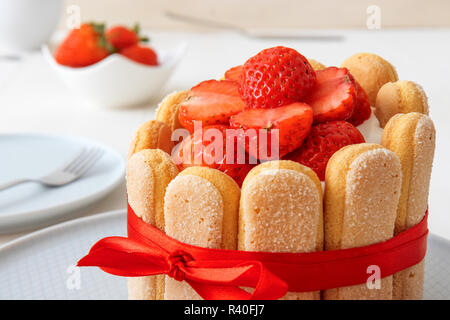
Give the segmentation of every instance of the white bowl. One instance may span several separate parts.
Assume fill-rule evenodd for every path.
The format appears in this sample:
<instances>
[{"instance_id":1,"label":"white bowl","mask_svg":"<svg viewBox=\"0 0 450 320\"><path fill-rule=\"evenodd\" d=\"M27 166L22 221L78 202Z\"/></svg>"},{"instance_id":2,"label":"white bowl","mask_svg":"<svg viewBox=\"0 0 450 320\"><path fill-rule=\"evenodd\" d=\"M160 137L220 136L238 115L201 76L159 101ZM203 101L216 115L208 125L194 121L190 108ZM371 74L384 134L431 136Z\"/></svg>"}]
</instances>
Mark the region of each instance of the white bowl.
<instances>
[{"instance_id":1,"label":"white bowl","mask_svg":"<svg viewBox=\"0 0 450 320\"><path fill-rule=\"evenodd\" d=\"M99 62L90 66L79 68L72 68L58 64L54 58L52 49L47 45L42 46L42 51L45 58L69 88L79 95L92 105L110 108L124 108L138 105L151 99L162 87L168 79L186 50L187 45L184 41L174 49L165 51L153 48L157 51L159 66L148 66L133 61L119 54L112 54Z\"/></svg>"}]
</instances>

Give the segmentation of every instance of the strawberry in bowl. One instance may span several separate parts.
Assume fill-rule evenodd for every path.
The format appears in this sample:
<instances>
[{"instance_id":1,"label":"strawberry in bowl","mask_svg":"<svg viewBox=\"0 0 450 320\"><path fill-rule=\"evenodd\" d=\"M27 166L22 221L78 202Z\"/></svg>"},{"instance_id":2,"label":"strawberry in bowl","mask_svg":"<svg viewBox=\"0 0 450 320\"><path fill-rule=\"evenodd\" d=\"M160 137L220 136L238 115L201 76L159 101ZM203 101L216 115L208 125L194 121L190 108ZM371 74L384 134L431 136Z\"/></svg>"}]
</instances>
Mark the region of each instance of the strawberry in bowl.
<instances>
[{"instance_id":1,"label":"strawberry in bowl","mask_svg":"<svg viewBox=\"0 0 450 320\"><path fill-rule=\"evenodd\" d=\"M106 29L104 24L90 23L82 23L79 29L72 29L65 38L54 48L48 45L43 46L42 50L45 58L69 88L91 105L110 108L122 108L142 104L150 100L161 88L169 78L185 51L186 44L182 43L166 50L153 48L147 45L148 39L140 34L139 26L128 28L124 26L116 26Z\"/></svg>"},{"instance_id":2,"label":"strawberry in bowl","mask_svg":"<svg viewBox=\"0 0 450 320\"><path fill-rule=\"evenodd\" d=\"M54 53L55 59L59 64L70 67L78 68L92 65L104 59L112 54L119 54L128 58L133 61L146 65L154 66L158 65L156 52L151 48L147 46L142 46L139 42L148 42L148 38L139 36L139 24L132 29L122 26L115 26L105 31L105 24L85 23L80 25L80 29L73 29L59 45Z\"/></svg>"}]
</instances>

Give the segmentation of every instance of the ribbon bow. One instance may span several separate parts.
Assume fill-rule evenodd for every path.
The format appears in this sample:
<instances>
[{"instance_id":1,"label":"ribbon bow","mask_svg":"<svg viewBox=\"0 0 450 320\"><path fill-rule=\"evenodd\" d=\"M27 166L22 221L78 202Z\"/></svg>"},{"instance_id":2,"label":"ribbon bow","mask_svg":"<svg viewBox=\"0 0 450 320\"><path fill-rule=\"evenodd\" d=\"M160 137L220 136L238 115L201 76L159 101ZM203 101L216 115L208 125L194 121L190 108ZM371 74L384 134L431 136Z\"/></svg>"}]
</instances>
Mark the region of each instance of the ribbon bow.
<instances>
[{"instance_id":1,"label":"ribbon bow","mask_svg":"<svg viewBox=\"0 0 450 320\"><path fill-rule=\"evenodd\" d=\"M100 240L92 247L88 255L78 261L78 266L98 266L104 271L118 276L135 277L165 274L179 281L185 281L203 298L208 300L241 299L254 299L261 300L282 298L287 291L302 292L321 290L364 283L370 275L367 271L368 266L376 265L380 268L382 278L418 263L425 257L426 249L428 211L420 223L389 240L369 246L348 249L306 253L288 253L254 252L203 248L182 243L166 235L156 228L142 221L128 205L128 237L108 237ZM240 287L248 287L255 288L251 294Z\"/></svg>"},{"instance_id":2,"label":"ribbon bow","mask_svg":"<svg viewBox=\"0 0 450 320\"><path fill-rule=\"evenodd\" d=\"M132 239L120 237L108 237L97 242L91 249L89 254L78 262L78 266L98 266L104 271L114 275L132 277L165 274L179 281L185 281L203 298L208 300L247 299L276 299L283 296L287 291L286 283L267 270L260 262L221 261L193 260L187 252L177 251L171 254L160 247L147 245ZM255 287L253 295L239 288L239 286Z\"/></svg>"},{"instance_id":3,"label":"ribbon bow","mask_svg":"<svg viewBox=\"0 0 450 320\"><path fill-rule=\"evenodd\" d=\"M186 263L193 260L193 258L187 253L180 250L168 256L167 260L169 268L168 275L178 281L182 281L185 280L185 274L184 270L185 264Z\"/></svg>"}]
</instances>

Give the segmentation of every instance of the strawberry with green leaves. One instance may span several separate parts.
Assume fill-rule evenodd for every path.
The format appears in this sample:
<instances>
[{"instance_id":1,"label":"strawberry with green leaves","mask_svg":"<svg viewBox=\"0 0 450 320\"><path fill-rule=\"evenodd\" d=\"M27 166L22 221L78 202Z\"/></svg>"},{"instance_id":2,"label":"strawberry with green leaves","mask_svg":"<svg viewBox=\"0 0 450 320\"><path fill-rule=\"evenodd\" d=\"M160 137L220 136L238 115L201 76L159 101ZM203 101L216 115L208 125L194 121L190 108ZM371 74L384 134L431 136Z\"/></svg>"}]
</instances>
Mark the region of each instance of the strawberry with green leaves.
<instances>
[{"instance_id":1,"label":"strawberry with green leaves","mask_svg":"<svg viewBox=\"0 0 450 320\"><path fill-rule=\"evenodd\" d=\"M125 48L139 44L141 42L148 42L149 39L146 37L139 36L140 30L139 24L137 24L131 29L121 25L115 26L108 29L106 33L106 37L110 44L119 51Z\"/></svg>"},{"instance_id":2,"label":"strawberry with green leaves","mask_svg":"<svg viewBox=\"0 0 450 320\"><path fill-rule=\"evenodd\" d=\"M57 48L55 52L55 59L59 64L75 68L88 66L98 62L107 57L110 53L114 52L114 48L108 42L104 35L104 24L85 23L80 26L80 29L73 29L64 40Z\"/></svg>"}]
</instances>

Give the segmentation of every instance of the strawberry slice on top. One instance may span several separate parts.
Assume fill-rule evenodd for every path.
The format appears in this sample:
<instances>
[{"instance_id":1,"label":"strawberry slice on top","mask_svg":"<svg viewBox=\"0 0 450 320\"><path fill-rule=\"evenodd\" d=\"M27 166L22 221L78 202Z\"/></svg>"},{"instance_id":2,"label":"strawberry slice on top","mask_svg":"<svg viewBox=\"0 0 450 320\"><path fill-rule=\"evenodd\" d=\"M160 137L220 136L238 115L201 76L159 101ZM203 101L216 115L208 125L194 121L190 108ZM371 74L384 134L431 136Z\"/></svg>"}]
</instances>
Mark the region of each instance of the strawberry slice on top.
<instances>
[{"instance_id":1,"label":"strawberry slice on top","mask_svg":"<svg viewBox=\"0 0 450 320\"><path fill-rule=\"evenodd\" d=\"M239 150L236 141L232 135L228 136L229 127L224 125L214 125L205 127L198 129L179 144L174 154L174 160L177 164L180 170L184 169L191 166L204 166L219 170L232 177L240 187L248 172L256 165L256 161L250 161L250 157L246 154L244 150ZM239 152L244 153L243 157L238 156ZM229 139L231 143L226 143Z\"/></svg>"},{"instance_id":2,"label":"strawberry slice on top","mask_svg":"<svg viewBox=\"0 0 450 320\"><path fill-rule=\"evenodd\" d=\"M357 95L354 110L351 116L347 121L355 126L359 126L361 124L370 117L372 111L371 108L368 96L363 88L359 84L355 79L357 91Z\"/></svg>"},{"instance_id":3,"label":"strawberry slice on top","mask_svg":"<svg viewBox=\"0 0 450 320\"><path fill-rule=\"evenodd\" d=\"M284 159L298 162L314 170L318 176L320 180L325 181L325 172L328 161L334 153L343 147L348 145L361 143L365 142L364 138L357 128L345 121L333 121L331 122L321 123L312 126L310 134L300 148L285 156Z\"/></svg>"},{"instance_id":4,"label":"strawberry slice on top","mask_svg":"<svg viewBox=\"0 0 450 320\"><path fill-rule=\"evenodd\" d=\"M238 85L235 81L224 80L220 81L216 80L206 80L191 89L185 101L181 103L179 110L179 120L182 126L192 132L194 131L194 121L200 121L203 126L222 124L228 124L230 116L238 113L247 107L241 98L238 89Z\"/></svg>"},{"instance_id":5,"label":"strawberry slice on top","mask_svg":"<svg viewBox=\"0 0 450 320\"><path fill-rule=\"evenodd\" d=\"M346 68L330 67L316 72L316 82L314 87L310 94L305 99L305 103L309 104L312 108L314 113L314 123L325 122L339 120L346 120L352 115L356 99L356 87L355 80Z\"/></svg>"},{"instance_id":6,"label":"strawberry slice on top","mask_svg":"<svg viewBox=\"0 0 450 320\"><path fill-rule=\"evenodd\" d=\"M230 122L231 128L240 129L237 133L239 143L243 144L248 153L255 158L266 160L280 158L284 155L298 148L309 133L313 120L313 111L309 105L302 103L294 103L280 107L271 109L247 109L231 117ZM278 150L273 151L279 154L272 154L272 139L278 143Z\"/></svg>"},{"instance_id":7,"label":"strawberry slice on top","mask_svg":"<svg viewBox=\"0 0 450 320\"><path fill-rule=\"evenodd\" d=\"M238 83L240 82L242 70L243 70L243 66L241 65L228 69L230 70L228 70L226 71L224 76L226 80L234 81Z\"/></svg>"}]
</instances>

